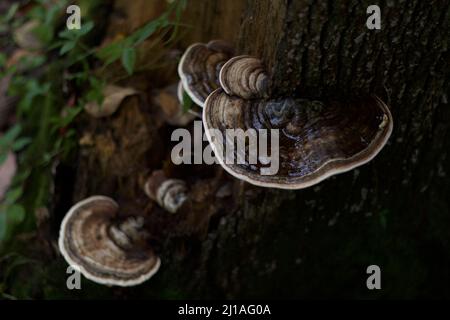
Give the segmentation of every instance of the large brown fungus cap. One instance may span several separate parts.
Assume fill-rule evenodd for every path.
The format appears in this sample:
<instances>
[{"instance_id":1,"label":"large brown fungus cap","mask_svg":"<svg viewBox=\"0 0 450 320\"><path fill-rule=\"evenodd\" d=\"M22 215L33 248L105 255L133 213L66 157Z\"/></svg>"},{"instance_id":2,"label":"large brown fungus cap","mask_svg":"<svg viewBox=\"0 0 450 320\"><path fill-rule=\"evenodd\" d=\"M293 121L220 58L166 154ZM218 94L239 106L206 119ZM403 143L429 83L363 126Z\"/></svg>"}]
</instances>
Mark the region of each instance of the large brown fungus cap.
<instances>
[{"instance_id":1,"label":"large brown fungus cap","mask_svg":"<svg viewBox=\"0 0 450 320\"><path fill-rule=\"evenodd\" d=\"M142 238L141 233L142 222L137 219L130 218L120 224L115 223L119 208L116 202L108 197L100 196L94 196L80 202L71 208L62 222L59 239L59 247L62 254L68 263L75 268L79 268L80 272L87 278L95 282L108 285L129 286L140 284L154 275L160 267L160 260Z\"/></svg>"},{"instance_id":2,"label":"large brown fungus cap","mask_svg":"<svg viewBox=\"0 0 450 320\"><path fill-rule=\"evenodd\" d=\"M247 100L226 94L223 89L217 89L207 99L203 112L203 121L207 137L221 165L233 176L259 186L287 189L299 189L311 186L333 175L350 170L367 162L374 158L387 142L393 127L393 120L389 109L378 97L374 96L343 102L321 102L287 98L262 100L264 99ZM245 151L246 155L245 164L227 164L224 160L224 145L218 139L212 138L213 129L218 129L226 138L225 129L279 129L279 171L273 175L262 175L260 170L264 165L259 162L251 165L248 161L248 147Z\"/></svg>"},{"instance_id":3,"label":"large brown fungus cap","mask_svg":"<svg viewBox=\"0 0 450 320\"><path fill-rule=\"evenodd\" d=\"M221 40L215 40L206 44L200 43L196 43L187 48L180 61L178 67L178 72L182 82L184 90L196 104L202 107L208 95L213 91L219 87L219 73L224 63L230 59L233 55L234 51L230 44Z\"/></svg>"}]
</instances>

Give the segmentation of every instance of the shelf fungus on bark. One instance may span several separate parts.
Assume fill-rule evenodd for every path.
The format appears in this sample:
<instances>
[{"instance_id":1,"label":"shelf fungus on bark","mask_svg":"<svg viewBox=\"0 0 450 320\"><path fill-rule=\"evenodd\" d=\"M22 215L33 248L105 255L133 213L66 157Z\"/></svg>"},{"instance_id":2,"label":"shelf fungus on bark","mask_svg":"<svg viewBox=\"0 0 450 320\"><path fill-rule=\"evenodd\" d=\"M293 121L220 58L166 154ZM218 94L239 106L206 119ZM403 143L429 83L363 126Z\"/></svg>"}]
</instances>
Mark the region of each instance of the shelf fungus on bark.
<instances>
[{"instance_id":1,"label":"shelf fungus on bark","mask_svg":"<svg viewBox=\"0 0 450 320\"><path fill-rule=\"evenodd\" d=\"M167 178L162 170L158 170L153 172L151 176L147 180L144 187L144 190L148 197L157 202L160 206L166 210L171 213L176 213L184 204L189 199L187 194L188 190L186 183L184 181L177 179L173 179Z\"/></svg>"},{"instance_id":2,"label":"shelf fungus on bark","mask_svg":"<svg viewBox=\"0 0 450 320\"><path fill-rule=\"evenodd\" d=\"M311 186L333 175L348 171L373 159L386 143L392 131L393 121L389 108L376 95L342 102L323 102L291 98L246 100L226 94L222 89L217 89L207 99L203 113L203 119L206 135L219 162L227 172L238 178L259 186L287 189L299 189ZM229 152L230 135L227 129L242 129L250 142L243 148L238 146ZM269 136L278 136L275 140L264 139L264 131ZM266 167L270 161L277 161L276 166ZM267 147L265 151L260 149L262 145ZM230 145L234 145L234 135ZM271 129L277 129L274 133Z\"/></svg>"},{"instance_id":3,"label":"shelf fungus on bark","mask_svg":"<svg viewBox=\"0 0 450 320\"><path fill-rule=\"evenodd\" d=\"M270 78L261 60L254 57L244 55L232 58L223 65L220 71L219 78L220 85L227 94L237 96L244 99L265 98L269 97Z\"/></svg>"},{"instance_id":4,"label":"shelf fungus on bark","mask_svg":"<svg viewBox=\"0 0 450 320\"><path fill-rule=\"evenodd\" d=\"M147 180L145 184L144 189L145 193L153 200L157 202L160 206L166 210L171 213L176 213L184 204L188 199L187 190L187 186L185 182L181 180L177 179L171 179L167 178L162 170L158 170L153 172L151 176Z\"/></svg>"},{"instance_id":5,"label":"shelf fungus on bark","mask_svg":"<svg viewBox=\"0 0 450 320\"><path fill-rule=\"evenodd\" d=\"M187 48L180 61L178 67L178 72L182 82L185 91L196 104L202 108L208 95L213 91L219 87L219 73L224 63L234 56L234 50L230 44L222 40L213 40L206 44L200 43L196 43Z\"/></svg>"},{"instance_id":6,"label":"shelf fungus on bark","mask_svg":"<svg viewBox=\"0 0 450 320\"><path fill-rule=\"evenodd\" d=\"M100 284L120 286L130 286L137 285L151 278L158 270L160 266L160 259L155 254L146 241L147 235L143 228L143 220L138 217L130 217L118 223L117 217L119 206L113 199L103 196L93 196L82 201L73 206L63 220L60 231L59 240L59 248L64 258L74 269L78 270L87 278Z\"/></svg>"}]
</instances>

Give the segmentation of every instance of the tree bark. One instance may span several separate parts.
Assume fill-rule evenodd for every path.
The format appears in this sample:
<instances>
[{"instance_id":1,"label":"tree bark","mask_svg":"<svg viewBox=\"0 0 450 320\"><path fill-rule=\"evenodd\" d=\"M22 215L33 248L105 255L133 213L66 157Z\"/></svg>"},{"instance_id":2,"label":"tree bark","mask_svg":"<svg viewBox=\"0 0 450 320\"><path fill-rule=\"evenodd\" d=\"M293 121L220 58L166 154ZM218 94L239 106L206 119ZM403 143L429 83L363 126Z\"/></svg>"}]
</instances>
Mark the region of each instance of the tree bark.
<instances>
[{"instance_id":1,"label":"tree bark","mask_svg":"<svg viewBox=\"0 0 450 320\"><path fill-rule=\"evenodd\" d=\"M448 103L449 81L448 23L450 16L450 5L445 1L347 1L287 0L207 1L191 0L184 14L184 22L192 26L179 44L183 48L193 42L206 42L220 37L235 44L238 54L249 54L261 57L273 76L273 94L315 98L333 97L343 99L362 93L376 93L389 105L394 118L394 131L385 149L370 163L353 171L333 177L311 188L297 191L285 191L257 188L226 177L238 191L234 192L232 204L207 216L206 232L193 236L186 232L181 236L174 236L173 224L164 224L166 239L159 239L163 263L160 273L144 286L128 292L129 296L245 298L350 297L368 298L385 297L450 296L450 236L447 230L450 223L448 165L450 115ZM139 156L130 158L130 163L140 163L118 180L125 184L112 183L108 189L100 183L87 182L95 166L80 165L78 172L86 178L79 180L75 199L103 189L108 193L126 199L139 198L131 207L140 209L145 206L145 198L131 176L158 164L149 164L149 151L162 149L159 142L138 152ZM366 286L366 268L373 264L379 265L382 272L382 290L369 291ZM381 9L382 30L369 30L366 26L366 8L377 3ZM152 128L138 134L156 134ZM110 171L101 176L111 180ZM154 121L142 118L143 123Z\"/></svg>"},{"instance_id":2,"label":"tree bark","mask_svg":"<svg viewBox=\"0 0 450 320\"><path fill-rule=\"evenodd\" d=\"M247 1L241 17L239 37L234 39L240 54L249 54L261 57L272 72L277 94L320 98L326 96L344 98L360 93L376 93L388 103L394 116L395 129L388 145L376 159L364 167L330 179L310 189L292 192L261 189L256 199L243 199L238 212L224 217L219 227L211 232L210 239L203 244L203 255L208 257L202 271L214 280L218 291L229 297L266 297L347 296L369 297L378 295L401 297L405 290L408 296L443 294L449 292L444 283L448 283L449 237L438 225L449 223L448 197L449 185L447 175L449 142L449 112L448 108L449 74L448 34L449 6L445 1L380 1L382 30L368 30L366 26L366 10L372 1L264 1ZM379 264L383 273L385 291L377 294L368 291L365 285L365 270L370 264ZM436 274L444 275L446 281L438 282ZM207 280L202 280L207 288L213 285ZM433 247L434 255L427 251Z\"/></svg>"}]
</instances>

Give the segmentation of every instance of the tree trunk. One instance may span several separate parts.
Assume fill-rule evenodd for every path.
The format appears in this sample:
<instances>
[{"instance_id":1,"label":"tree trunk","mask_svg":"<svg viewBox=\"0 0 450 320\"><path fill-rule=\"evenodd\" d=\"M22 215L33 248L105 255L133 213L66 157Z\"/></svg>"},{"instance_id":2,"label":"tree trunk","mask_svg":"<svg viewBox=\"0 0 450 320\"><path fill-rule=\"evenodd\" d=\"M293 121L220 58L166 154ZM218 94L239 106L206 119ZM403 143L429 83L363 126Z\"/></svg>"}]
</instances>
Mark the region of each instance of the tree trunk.
<instances>
[{"instance_id":1,"label":"tree trunk","mask_svg":"<svg viewBox=\"0 0 450 320\"><path fill-rule=\"evenodd\" d=\"M295 192L260 188L238 182L227 175L217 177L217 168L211 173L213 181L232 181L235 191L230 205L208 211L208 216L202 220L206 230L190 234L186 229L180 235L170 218L153 218L156 227L164 230L158 241L163 263L160 273L143 286L127 293L131 296L236 298L361 297L391 297L450 296L450 236L447 230L450 223L448 165L450 114L448 106L449 78L448 26L450 6L446 1L352 1L282 0L212 1L191 0L184 14L184 22L192 26L181 41L181 46L222 38L233 42L239 54L250 54L262 58L273 76L273 94L315 98L332 97L343 99L362 93L376 93L389 105L394 119L394 131L386 147L372 162L353 171L333 177L313 187ZM129 208L142 210L146 205L145 197L137 184L139 174L162 165L151 161L153 154L162 148L170 155L170 148L152 138L144 140L141 135L170 140L170 134L154 131L154 120L142 116L138 107L129 107L114 120L124 136L124 127L130 130L126 135L142 137L134 154L117 162L137 164L118 177L110 163L104 163L103 172L91 162L92 156L81 155L74 200L99 192L114 195L125 203L137 198ZM382 274L382 290L371 291L366 288L366 268L373 264L380 266ZM381 9L381 30L370 30L366 27L367 7L377 3ZM132 129L141 126L147 128L136 133ZM88 181L95 171L95 182Z\"/></svg>"}]
</instances>

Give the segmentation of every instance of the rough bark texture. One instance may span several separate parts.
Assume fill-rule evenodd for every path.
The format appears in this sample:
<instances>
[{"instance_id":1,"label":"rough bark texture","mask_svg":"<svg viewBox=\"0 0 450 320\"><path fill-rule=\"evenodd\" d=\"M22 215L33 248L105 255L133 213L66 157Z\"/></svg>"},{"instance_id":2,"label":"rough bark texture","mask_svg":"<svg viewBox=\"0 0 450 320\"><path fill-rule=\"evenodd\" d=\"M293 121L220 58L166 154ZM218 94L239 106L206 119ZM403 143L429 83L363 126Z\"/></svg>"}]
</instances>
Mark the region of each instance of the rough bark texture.
<instances>
[{"instance_id":1,"label":"rough bark texture","mask_svg":"<svg viewBox=\"0 0 450 320\"><path fill-rule=\"evenodd\" d=\"M188 2L187 9L183 15L183 22L187 24L186 36L182 38L181 45L185 47L195 42L207 42L213 39L223 39L232 42L236 41L241 28L241 19L243 10L247 7L246 1L215 1L193 0Z\"/></svg>"},{"instance_id":2,"label":"rough bark texture","mask_svg":"<svg viewBox=\"0 0 450 320\"><path fill-rule=\"evenodd\" d=\"M338 176L310 189L294 192L264 190L254 199L243 199L239 211L226 217L203 245L203 255L207 257L202 273L210 274L219 292L229 297L357 296L361 297L394 296L448 295L449 235L444 231L450 220L448 202L448 119L449 68L448 37L449 5L444 1L379 1L382 15L382 30L368 30L366 26L366 9L374 1L247 1L241 20L241 30L237 42L240 53L261 56L273 72L276 93L313 97L333 96L343 98L359 93L375 93L386 100L394 114L395 128L388 146L373 162L352 172ZM377 293L369 292L365 286L365 268L371 264L378 264L383 272L383 290ZM210 287L211 281L197 279Z\"/></svg>"},{"instance_id":3,"label":"rough bark texture","mask_svg":"<svg viewBox=\"0 0 450 320\"><path fill-rule=\"evenodd\" d=\"M193 26L180 45L185 47L192 42L204 42L218 37L234 42L240 54L252 54L262 58L273 74L274 94L321 98L327 96L341 99L361 93L376 93L388 103L394 116L394 131L388 144L378 157L364 167L331 178L314 187L298 191L283 191L257 188L246 184L235 193L229 207L208 221L206 233L195 237L169 238L160 245L163 263L160 274L143 286L125 291L127 296L166 297L217 297L236 298L261 297L284 298L309 297L395 297L450 296L450 235L447 229L450 225L448 163L450 113L448 103L449 83L448 22L450 18L450 7L447 1L331 1L283 0L212 1L191 0L185 13L185 22ZM128 198L139 192L134 182L127 185L133 172L127 172L107 193ZM382 272L382 291L369 291L366 287L366 268L373 264L380 265ZM366 9L371 3L381 6L382 30L368 30L366 26ZM79 179L79 186L75 198L81 198L91 192L108 189L100 183L87 183L85 179ZM147 159L136 170L151 167L149 148L137 152ZM78 171L88 169L84 176L92 176L94 166L81 166ZM144 206L142 199L134 206L139 209ZM154 144L150 150L159 150ZM127 113L137 110L134 106Z\"/></svg>"}]
</instances>

